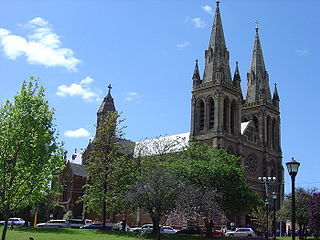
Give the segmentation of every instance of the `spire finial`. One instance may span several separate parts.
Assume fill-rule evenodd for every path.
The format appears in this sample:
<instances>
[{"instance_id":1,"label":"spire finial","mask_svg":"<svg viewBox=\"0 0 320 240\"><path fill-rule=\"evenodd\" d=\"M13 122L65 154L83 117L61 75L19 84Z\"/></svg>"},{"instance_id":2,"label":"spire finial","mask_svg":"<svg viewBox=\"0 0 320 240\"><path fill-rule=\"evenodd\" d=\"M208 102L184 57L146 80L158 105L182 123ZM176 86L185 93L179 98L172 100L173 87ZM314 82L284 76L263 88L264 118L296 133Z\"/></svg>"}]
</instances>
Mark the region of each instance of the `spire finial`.
<instances>
[{"instance_id":1,"label":"spire finial","mask_svg":"<svg viewBox=\"0 0 320 240\"><path fill-rule=\"evenodd\" d=\"M218 0L216 1L217 7L219 7L220 1Z\"/></svg>"},{"instance_id":2,"label":"spire finial","mask_svg":"<svg viewBox=\"0 0 320 240\"><path fill-rule=\"evenodd\" d=\"M109 83L108 88L109 89L108 92L110 94L112 87L111 83L110 85Z\"/></svg>"},{"instance_id":3,"label":"spire finial","mask_svg":"<svg viewBox=\"0 0 320 240\"><path fill-rule=\"evenodd\" d=\"M277 83L274 83L275 89L277 87Z\"/></svg>"},{"instance_id":4,"label":"spire finial","mask_svg":"<svg viewBox=\"0 0 320 240\"><path fill-rule=\"evenodd\" d=\"M198 64L198 59L195 60L196 64Z\"/></svg>"},{"instance_id":5,"label":"spire finial","mask_svg":"<svg viewBox=\"0 0 320 240\"><path fill-rule=\"evenodd\" d=\"M257 33L259 29L259 22L257 18L255 22L256 26L255 28L256 30Z\"/></svg>"}]
</instances>

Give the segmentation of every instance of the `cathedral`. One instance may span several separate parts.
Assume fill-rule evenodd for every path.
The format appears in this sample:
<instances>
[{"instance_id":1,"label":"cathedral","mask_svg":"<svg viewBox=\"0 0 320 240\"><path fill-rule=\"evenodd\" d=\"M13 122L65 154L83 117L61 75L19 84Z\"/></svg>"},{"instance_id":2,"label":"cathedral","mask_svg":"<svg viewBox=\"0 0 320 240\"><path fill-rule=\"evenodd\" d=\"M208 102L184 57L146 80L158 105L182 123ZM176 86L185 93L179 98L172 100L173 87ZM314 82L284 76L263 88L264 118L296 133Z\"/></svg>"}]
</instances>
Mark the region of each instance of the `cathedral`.
<instances>
[{"instance_id":1,"label":"cathedral","mask_svg":"<svg viewBox=\"0 0 320 240\"><path fill-rule=\"evenodd\" d=\"M191 125L189 141L201 142L219 148L224 148L230 153L241 158L241 164L247 166L246 173L247 179L252 188L262 197L264 196L264 189L257 177L276 177L276 181L273 190L279 194L283 194L283 177L282 154L280 143L280 124L279 97L276 84L272 96L270 90L268 73L264 61L258 27L256 27L250 68L247 74L247 85L245 98L241 89L241 79L237 62L234 74L232 79L229 64L229 52L226 46L220 12L219 2L218 0L208 48L205 52L205 61L204 72L201 79L197 60L194 68L191 107Z\"/></svg>"},{"instance_id":2,"label":"cathedral","mask_svg":"<svg viewBox=\"0 0 320 240\"><path fill-rule=\"evenodd\" d=\"M247 74L247 84L245 97L242 93L240 72L237 64L232 78L229 63L229 53L224 36L223 28L221 19L219 1L217 1L216 11L208 47L204 52L205 64L202 78L199 70L198 61L196 61L192 78L191 121L190 132L178 135L185 137L185 142L197 142L210 145L217 148L224 148L231 154L239 157L242 165L246 165L246 177L251 188L262 198L266 199L265 185L259 181L258 177L272 177L276 180L272 185L270 190L282 196L283 192L283 172L280 136L280 124L279 97L276 84L272 95L270 90L268 73L264 61L258 27L256 27L250 68ZM65 186L63 193L59 202L68 210L73 211L74 216L83 217L82 208L76 200L84 193L81 187L86 181L78 179L85 179L85 166L90 150L90 144L83 154L75 154L72 159L68 162L67 167L62 174L61 179ZM107 112L116 110L109 86L109 91L102 103L97 113L97 124L106 117ZM144 224L138 215L132 221L132 225ZM131 141L123 140L123 145L132 146ZM280 202L276 206L279 208ZM133 153L132 149L128 151Z\"/></svg>"}]
</instances>

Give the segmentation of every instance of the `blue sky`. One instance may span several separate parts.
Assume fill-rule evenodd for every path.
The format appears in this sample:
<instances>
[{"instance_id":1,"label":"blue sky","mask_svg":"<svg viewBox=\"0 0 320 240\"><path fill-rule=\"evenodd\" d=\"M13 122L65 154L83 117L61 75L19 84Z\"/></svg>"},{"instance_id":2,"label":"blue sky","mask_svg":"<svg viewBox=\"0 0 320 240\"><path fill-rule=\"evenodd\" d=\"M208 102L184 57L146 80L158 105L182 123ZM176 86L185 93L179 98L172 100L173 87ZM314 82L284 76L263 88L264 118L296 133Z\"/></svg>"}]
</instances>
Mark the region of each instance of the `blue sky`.
<instances>
[{"instance_id":1,"label":"blue sky","mask_svg":"<svg viewBox=\"0 0 320 240\"><path fill-rule=\"evenodd\" d=\"M95 133L96 113L101 101L107 92L108 83L113 85L112 94L115 100L116 107L126 119L126 137L134 141L161 135L172 135L189 131L190 123L191 80L195 59L198 58L201 71L203 71L204 52L208 44L213 18L212 12L215 8L215 1L205 0L64 0L3 0L0 4L0 70L1 92L0 101L11 98L19 91L22 81L32 75L40 78L40 82L46 89L46 95L51 105L56 109L57 127L70 155L76 149L86 148L89 137ZM266 66L269 73L271 89L277 83L280 99L281 112L283 163L287 162L293 156L302 163L297 179L297 186L306 187L320 187L319 140L320 131L318 102L316 98L319 94L320 84L318 73L319 65L319 51L320 1L312 0L221 0L221 14L227 46L230 53L230 61L232 72L235 66L235 61L239 61L243 92L245 96L246 74L249 68L255 32L255 20L259 19L260 35ZM290 181L286 172L286 190L290 190Z\"/></svg>"}]
</instances>

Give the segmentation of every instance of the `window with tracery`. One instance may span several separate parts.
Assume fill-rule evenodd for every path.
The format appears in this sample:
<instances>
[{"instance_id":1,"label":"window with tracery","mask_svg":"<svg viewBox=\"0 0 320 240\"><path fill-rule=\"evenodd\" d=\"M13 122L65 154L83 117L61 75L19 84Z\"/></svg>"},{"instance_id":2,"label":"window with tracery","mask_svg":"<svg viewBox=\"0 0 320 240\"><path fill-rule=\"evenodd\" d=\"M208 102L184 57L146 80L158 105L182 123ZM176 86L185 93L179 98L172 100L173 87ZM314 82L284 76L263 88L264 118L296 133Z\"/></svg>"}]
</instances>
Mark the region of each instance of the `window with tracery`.
<instances>
[{"instance_id":1,"label":"window with tracery","mask_svg":"<svg viewBox=\"0 0 320 240\"><path fill-rule=\"evenodd\" d=\"M210 98L208 102L209 104L209 129L215 128L214 127L214 115L215 111L214 111L215 109L214 102L212 98Z\"/></svg>"},{"instance_id":2,"label":"window with tracery","mask_svg":"<svg viewBox=\"0 0 320 240\"><path fill-rule=\"evenodd\" d=\"M255 174L257 170L257 158L255 154L251 153L247 156L245 163L245 164L247 167L246 171L251 174Z\"/></svg>"}]
</instances>

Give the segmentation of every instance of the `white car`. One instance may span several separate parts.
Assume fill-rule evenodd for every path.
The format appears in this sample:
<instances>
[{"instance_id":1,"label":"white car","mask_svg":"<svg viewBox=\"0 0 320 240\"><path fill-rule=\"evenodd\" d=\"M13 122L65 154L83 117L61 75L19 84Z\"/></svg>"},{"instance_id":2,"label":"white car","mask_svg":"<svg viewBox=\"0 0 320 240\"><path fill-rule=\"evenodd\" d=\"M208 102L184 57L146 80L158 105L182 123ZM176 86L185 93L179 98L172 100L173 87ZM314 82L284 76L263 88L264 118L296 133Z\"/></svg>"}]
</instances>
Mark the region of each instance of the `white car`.
<instances>
[{"instance_id":1,"label":"white car","mask_svg":"<svg viewBox=\"0 0 320 240\"><path fill-rule=\"evenodd\" d=\"M68 219L67 221L71 228L80 228L81 226L88 225L92 223L92 220L88 219Z\"/></svg>"},{"instance_id":2,"label":"white car","mask_svg":"<svg viewBox=\"0 0 320 240\"><path fill-rule=\"evenodd\" d=\"M146 224L141 227L134 228L130 228L129 232L138 232L151 233L153 230L153 224ZM171 228L173 227L167 226L160 226L160 233L163 234L175 234L178 230Z\"/></svg>"},{"instance_id":3,"label":"white car","mask_svg":"<svg viewBox=\"0 0 320 240\"><path fill-rule=\"evenodd\" d=\"M177 233L178 230L175 229L169 226L162 226L160 229L160 233L163 234L173 234Z\"/></svg>"},{"instance_id":4,"label":"white car","mask_svg":"<svg viewBox=\"0 0 320 240\"><path fill-rule=\"evenodd\" d=\"M251 229L253 228L238 228L234 231L227 231L225 234L225 236L236 237L253 237L255 236L255 232Z\"/></svg>"},{"instance_id":5,"label":"white car","mask_svg":"<svg viewBox=\"0 0 320 240\"><path fill-rule=\"evenodd\" d=\"M8 221L8 225L16 225L23 226L25 224L25 220L24 220L21 218L9 218ZM0 221L0 224L4 224L5 221Z\"/></svg>"},{"instance_id":6,"label":"white car","mask_svg":"<svg viewBox=\"0 0 320 240\"><path fill-rule=\"evenodd\" d=\"M70 224L65 220L50 220L45 223L40 223L35 226L39 227L54 228L66 228L70 227Z\"/></svg>"}]
</instances>

